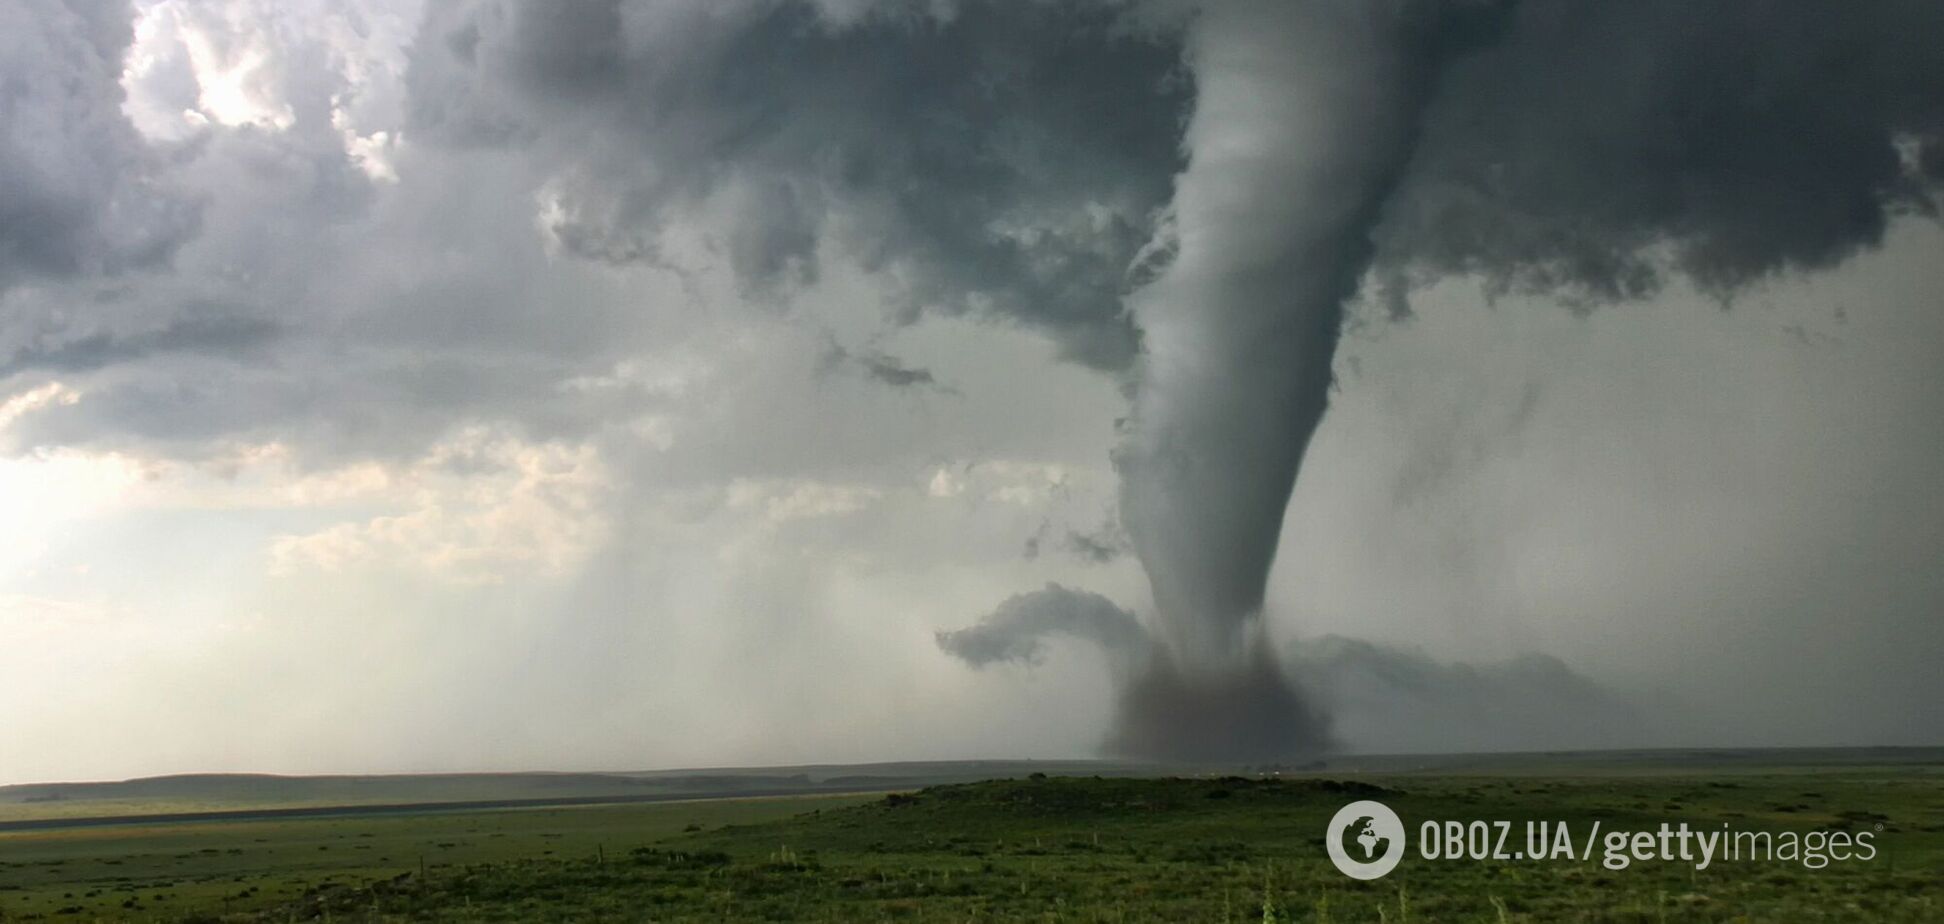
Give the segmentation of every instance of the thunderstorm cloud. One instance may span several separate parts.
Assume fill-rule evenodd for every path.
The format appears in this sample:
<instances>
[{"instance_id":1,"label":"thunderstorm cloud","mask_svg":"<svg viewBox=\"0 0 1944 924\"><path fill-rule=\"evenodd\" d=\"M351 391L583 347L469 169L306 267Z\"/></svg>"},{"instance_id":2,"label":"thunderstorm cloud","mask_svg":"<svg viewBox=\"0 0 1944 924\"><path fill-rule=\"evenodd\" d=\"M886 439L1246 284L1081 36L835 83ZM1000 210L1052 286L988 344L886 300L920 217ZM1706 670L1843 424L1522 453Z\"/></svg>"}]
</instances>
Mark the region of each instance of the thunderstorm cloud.
<instances>
[{"instance_id":1,"label":"thunderstorm cloud","mask_svg":"<svg viewBox=\"0 0 1944 924\"><path fill-rule=\"evenodd\" d=\"M1283 761L1337 751L1690 744L1936 743L1944 495L1936 488L1943 320L1944 7L1930 0L1580 3L1558 0L21 0L0 8L0 596L0 740L0 781L198 769L367 770L1118 753L1171 760Z\"/></svg>"}]
</instances>

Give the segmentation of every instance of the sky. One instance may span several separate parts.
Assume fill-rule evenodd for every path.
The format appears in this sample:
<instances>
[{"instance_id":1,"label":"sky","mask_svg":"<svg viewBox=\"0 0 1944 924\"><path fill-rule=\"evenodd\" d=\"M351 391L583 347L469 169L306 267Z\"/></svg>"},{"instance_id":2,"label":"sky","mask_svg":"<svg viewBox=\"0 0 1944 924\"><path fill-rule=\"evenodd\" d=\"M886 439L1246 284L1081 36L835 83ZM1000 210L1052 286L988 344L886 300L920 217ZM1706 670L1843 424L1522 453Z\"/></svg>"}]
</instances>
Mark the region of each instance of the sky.
<instances>
[{"instance_id":1,"label":"sky","mask_svg":"<svg viewBox=\"0 0 1944 924\"><path fill-rule=\"evenodd\" d=\"M1944 745L1944 497L1935 462L1944 446L1944 49L1944 10L1929 2L1600 5L1456 0L717 0L20 0L0 9L0 781L4 783L203 771L326 772L637 768L982 757L1211 757L1608 746Z\"/></svg>"}]
</instances>

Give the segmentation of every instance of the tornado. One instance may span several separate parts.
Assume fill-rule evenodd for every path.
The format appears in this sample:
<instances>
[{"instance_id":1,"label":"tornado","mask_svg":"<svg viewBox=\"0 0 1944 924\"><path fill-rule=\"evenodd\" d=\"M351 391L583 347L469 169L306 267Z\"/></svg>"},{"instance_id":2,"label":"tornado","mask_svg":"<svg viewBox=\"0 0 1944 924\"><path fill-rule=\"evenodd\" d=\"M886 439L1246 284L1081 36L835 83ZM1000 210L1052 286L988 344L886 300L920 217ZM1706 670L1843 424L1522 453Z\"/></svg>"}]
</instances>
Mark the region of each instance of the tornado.
<instances>
[{"instance_id":1,"label":"tornado","mask_svg":"<svg viewBox=\"0 0 1944 924\"><path fill-rule=\"evenodd\" d=\"M1158 644L1153 667L1128 688L1113 743L1138 757L1299 755L1325 746L1324 723L1298 697L1267 650L1260 614L1287 503L1308 444L1327 407L1344 302L1354 294L1372 256L1371 224L1409 153L1425 64L1409 42L1413 24L1407 4L1348 0L1302 2L1229 2L1207 5L1191 33L1188 55L1198 79L1198 100L1184 140L1191 155L1172 202L1174 259L1156 279L1131 297L1129 306L1145 338L1130 425L1114 461L1122 479L1121 516L1151 584Z\"/></svg>"},{"instance_id":2,"label":"tornado","mask_svg":"<svg viewBox=\"0 0 1944 924\"><path fill-rule=\"evenodd\" d=\"M1287 503L1306 449L1327 407L1344 307L1372 262L1372 226L1408 157L1427 78L1439 55L1413 38L1438 34L1428 23L1447 7L1401 0L1215 0L1197 10L1183 53L1197 83L1194 107L1182 138L1187 160L1143 269L1161 268L1126 300L1144 345L1132 378L1133 408L1113 461L1121 480L1120 515L1152 590L1153 616L1135 644L1119 630L1109 653L1116 663L1117 716L1104 747L1123 756L1179 762L1271 761L1309 756L1329 747L1328 722L1286 677L1263 632L1262 605ZM1094 636L1065 615L1075 606L1071 591L1051 589L1011 599L975 630L940 635L941 647L977 666L989 651L1031 651L1041 635ZM1090 598L1088 625L1141 625L1130 612L1103 621L1104 598Z\"/></svg>"},{"instance_id":3,"label":"tornado","mask_svg":"<svg viewBox=\"0 0 1944 924\"><path fill-rule=\"evenodd\" d=\"M1176 256L1164 273L1130 300L1145 341L1129 434L1117 455L1123 521L1151 581L1161 637L1184 672L1226 672L1249 656L1286 505L1307 445L1327 406L1344 300L1353 294L1371 255L1369 223L1407 147L1410 83L1398 46L1402 21L1395 4L1350 0L1303 2L1219 3L1205 9L1191 37L1190 54L1200 91L1185 143L1192 154L1173 201Z\"/></svg>"},{"instance_id":4,"label":"tornado","mask_svg":"<svg viewBox=\"0 0 1944 924\"><path fill-rule=\"evenodd\" d=\"M1133 377L1133 408L1114 462L1121 479L1120 516L1151 585L1153 610L1136 669L1116 671L1117 717L1105 749L1125 756L1179 762L1273 761L1310 756L1329 747L1328 721L1287 677L1264 636L1262 608L1286 506L1311 437L1326 411L1344 307L1372 263L1372 227L1408 159L1428 80L1444 53L1429 38L1458 33L1433 27L1452 7L1397 0L1217 0L1201 7L1186 38L1185 58L1196 79L1196 99L1183 139L1188 158L1151 253L1164 255L1159 271L1127 299L1144 347ZM994 633L1055 635L1071 598L1050 591L1010 600L982 629ZM941 644L964 659L973 636L941 637ZM1110 654L1122 665L1130 663L1123 631ZM1021 619L1035 605L1052 611L1044 619Z\"/></svg>"}]
</instances>

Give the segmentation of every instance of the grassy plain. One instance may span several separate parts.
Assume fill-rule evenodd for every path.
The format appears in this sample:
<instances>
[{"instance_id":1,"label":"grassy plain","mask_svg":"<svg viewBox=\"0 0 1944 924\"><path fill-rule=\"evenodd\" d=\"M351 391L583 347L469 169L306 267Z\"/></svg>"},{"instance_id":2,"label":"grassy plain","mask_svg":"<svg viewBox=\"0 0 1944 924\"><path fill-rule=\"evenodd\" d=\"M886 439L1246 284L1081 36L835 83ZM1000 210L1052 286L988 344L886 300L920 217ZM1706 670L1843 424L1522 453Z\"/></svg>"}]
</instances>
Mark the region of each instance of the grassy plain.
<instances>
[{"instance_id":1,"label":"grassy plain","mask_svg":"<svg viewBox=\"0 0 1944 924\"><path fill-rule=\"evenodd\" d=\"M869 796L806 796L763 799L723 799L631 805L462 812L428 811L411 815L128 825L0 833L0 920L107 920L168 921L285 909L315 891L387 881L405 873L418 882L447 882L458 870L521 862L542 863L625 854L628 848L676 836L691 826L701 829L785 819L804 812L858 804Z\"/></svg>"},{"instance_id":2,"label":"grassy plain","mask_svg":"<svg viewBox=\"0 0 1944 924\"><path fill-rule=\"evenodd\" d=\"M0 913L6 920L875 921L1774 921L1944 921L1944 766L1934 763L1779 768L1742 763L1731 770L1549 768L1545 773L1373 774L1356 779L1028 778L940 786L886 796L841 796L0 833ZM1426 861L1412 849L1395 873L1368 884L1343 877L1326 859L1322 834L1328 818L1346 802L1372 796L1392 806L1412 829L1422 819L1566 821L1580 839L1597 819L1607 831L1657 828L1662 822L1780 832L1836 829L1874 835L1878 856L1810 870L1797 861L1717 861L1703 871L1684 863L1640 862L1617 872L1594 861Z\"/></svg>"}]
</instances>

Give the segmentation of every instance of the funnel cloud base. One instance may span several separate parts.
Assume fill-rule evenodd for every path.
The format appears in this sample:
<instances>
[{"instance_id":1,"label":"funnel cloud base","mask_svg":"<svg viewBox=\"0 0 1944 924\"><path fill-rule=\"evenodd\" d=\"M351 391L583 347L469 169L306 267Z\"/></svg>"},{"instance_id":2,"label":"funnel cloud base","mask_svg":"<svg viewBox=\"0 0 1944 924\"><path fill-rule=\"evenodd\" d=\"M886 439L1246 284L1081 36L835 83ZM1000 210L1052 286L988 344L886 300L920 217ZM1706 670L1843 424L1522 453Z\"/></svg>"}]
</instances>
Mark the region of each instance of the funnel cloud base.
<instances>
[{"instance_id":1,"label":"funnel cloud base","mask_svg":"<svg viewBox=\"0 0 1944 924\"><path fill-rule=\"evenodd\" d=\"M1252 645L1246 660L1230 671L1194 672L1181 670L1166 654L1158 651L1152 663L1119 691L1115 724L1103 750L1115 756L1169 763L1285 763L1311 760L1330 749L1328 721L1291 682L1262 643Z\"/></svg>"}]
</instances>

